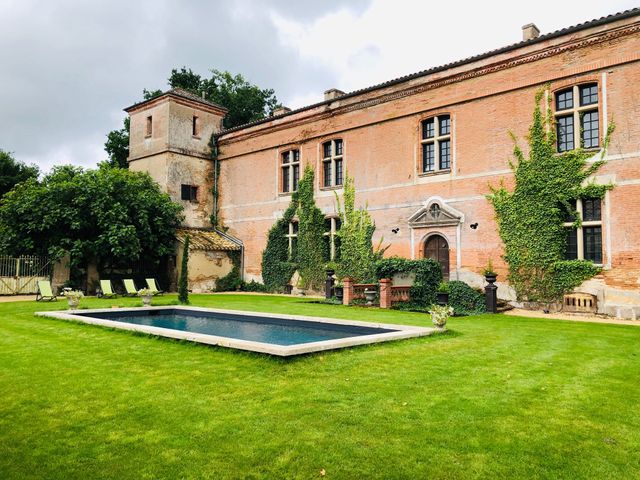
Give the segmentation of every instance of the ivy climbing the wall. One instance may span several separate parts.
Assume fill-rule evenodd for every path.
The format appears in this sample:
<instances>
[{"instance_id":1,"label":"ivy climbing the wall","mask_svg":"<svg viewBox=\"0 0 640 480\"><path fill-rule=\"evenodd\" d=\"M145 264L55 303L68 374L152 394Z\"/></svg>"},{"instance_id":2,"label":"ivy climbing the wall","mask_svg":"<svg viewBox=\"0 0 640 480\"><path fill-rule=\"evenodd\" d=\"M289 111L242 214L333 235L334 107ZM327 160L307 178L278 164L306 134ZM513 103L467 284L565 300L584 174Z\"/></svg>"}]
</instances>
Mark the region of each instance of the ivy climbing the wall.
<instances>
[{"instance_id":1,"label":"ivy climbing the wall","mask_svg":"<svg viewBox=\"0 0 640 480\"><path fill-rule=\"evenodd\" d=\"M299 207L297 211L299 222L297 249L297 259L298 269L305 288L314 291L318 291L322 288L325 279L324 258L324 244L323 240L324 228L324 213L316 206L314 198L314 171L309 165L304 169L304 174L298 185L298 193Z\"/></svg>"},{"instance_id":2,"label":"ivy climbing the wall","mask_svg":"<svg viewBox=\"0 0 640 480\"><path fill-rule=\"evenodd\" d=\"M442 280L442 271L439 263L431 259L422 259L412 260L399 257L389 257L377 261L375 266L377 280L387 278L392 279L395 274L399 273L412 274L416 276L410 291L411 302L397 302L393 304L393 308L408 310L414 310L427 311L429 306L436 302L436 292L438 287Z\"/></svg>"},{"instance_id":3,"label":"ivy climbing the wall","mask_svg":"<svg viewBox=\"0 0 640 480\"><path fill-rule=\"evenodd\" d=\"M343 194L344 210L336 193L337 209L340 215L341 227L337 234L340 239L341 250L340 257L336 263L336 273L339 278L350 277L357 283L367 283L375 281L375 262L381 258L382 254L381 250L374 252L372 241L372 237L375 230L375 225L370 215L365 208L355 209L355 187L353 178L345 174Z\"/></svg>"},{"instance_id":4,"label":"ivy climbing the wall","mask_svg":"<svg viewBox=\"0 0 640 480\"><path fill-rule=\"evenodd\" d=\"M291 201L282 218L277 221L271 228L268 233L267 244L262 256L262 276L265 287L270 291L282 292L284 288L289 282L297 267L296 260L296 251L289 252L289 241L286 236L289 231L289 225L295 216L298 206L298 192L292 194Z\"/></svg>"},{"instance_id":5,"label":"ivy climbing the wall","mask_svg":"<svg viewBox=\"0 0 640 480\"><path fill-rule=\"evenodd\" d=\"M520 300L550 302L556 300L599 272L599 268L589 261L581 260L564 260L568 230L563 224L568 217L574 220L574 226L580 226L581 221L571 202L583 198L602 198L611 185L597 185L588 179L602 167L610 136L613 131L613 122L609 125L599 160L592 163L588 161L594 153L580 148L560 154L556 153L556 137L553 113L547 102L545 115L540 106L545 90L540 90L535 97L535 106L528 138L529 153L527 158L514 137L514 161L509 164L514 173L515 187L510 192L503 183L498 187L492 187L488 198L494 208L501 238L504 244L504 258L509 267L509 281ZM552 97L549 93L549 103Z\"/></svg>"},{"instance_id":6,"label":"ivy climbing the wall","mask_svg":"<svg viewBox=\"0 0 640 480\"><path fill-rule=\"evenodd\" d=\"M214 228L221 227L219 216L219 188L220 164L218 157L219 153L216 134L214 133L211 137L209 142L210 152L210 157L213 161L214 165L212 193L213 201L213 208L210 217L210 222Z\"/></svg>"}]
</instances>

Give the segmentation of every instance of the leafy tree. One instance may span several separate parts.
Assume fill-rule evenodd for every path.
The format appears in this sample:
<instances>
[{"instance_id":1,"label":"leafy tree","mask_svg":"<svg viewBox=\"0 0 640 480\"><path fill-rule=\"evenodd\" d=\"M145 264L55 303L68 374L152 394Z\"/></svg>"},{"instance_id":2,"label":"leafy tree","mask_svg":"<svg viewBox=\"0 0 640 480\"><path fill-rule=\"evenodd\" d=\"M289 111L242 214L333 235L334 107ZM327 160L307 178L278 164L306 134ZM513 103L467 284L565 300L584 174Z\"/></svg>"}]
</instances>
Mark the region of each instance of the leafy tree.
<instances>
[{"instance_id":1,"label":"leafy tree","mask_svg":"<svg viewBox=\"0 0 640 480\"><path fill-rule=\"evenodd\" d=\"M323 238L324 230L324 216L321 210L316 206L314 198L314 171L308 164L298 186L298 197L299 201L298 214L299 219L297 260L300 276L306 288L313 290L320 290L325 277L324 246Z\"/></svg>"},{"instance_id":2,"label":"leafy tree","mask_svg":"<svg viewBox=\"0 0 640 480\"><path fill-rule=\"evenodd\" d=\"M188 295L188 268L189 246L190 241L188 235L187 235L184 242L182 259L181 266L181 271L179 280L178 291L178 299L181 304L189 304Z\"/></svg>"},{"instance_id":3,"label":"leafy tree","mask_svg":"<svg viewBox=\"0 0 640 480\"><path fill-rule=\"evenodd\" d=\"M341 227L337 234L340 239L341 251L340 257L337 263L337 268L336 272L339 278L352 277L357 283L375 281L375 262L382 256L373 251L372 238L375 229L375 225L370 215L365 208L355 209L355 192L354 179L346 174L343 193L344 211L336 193L336 199L341 222Z\"/></svg>"},{"instance_id":4,"label":"leafy tree","mask_svg":"<svg viewBox=\"0 0 640 480\"><path fill-rule=\"evenodd\" d=\"M548 104L544 115L540 106L544 90L536 94L533 118L528 137L529 151L528 159L516 142L514 149L515 162L511 162L515 183L514 191L509 191L504 184L492 189L492 193L488 197L494 208L501 238L505 247L504 259L509 266L509 281L520 299L548 302L554 301L600 271L592 262L583 260L563 260L568 232L564 226L565 218L569 216L573 217L577 226L581 221L571 205L571 201L580 198L601 198L612 185L595 185L588 179L602 167L610 136L614 128L612 121L606 135L600 160L592 163L587 162L594 154L581 148L558 155L556 151L556 136L551 108Z\"/></svg>"},{"instance_id":5,"label":"leafy tree","mask_svg":"<svg viewBox=\"0 0 640 480\"><path fill-rule=\"evenodd\" d=\"M270 115L278 105L274 90L270 89L261 89L257 86L250 83L240 74L234 75L227 71L211 70L211 78L204 78L183 66L180 70L173 69L168 81L171 88L181 88L197 95L201 96L230 110L224 120L224 128L232 128L243 124L262 119Z\"/></svg>"},{"instance_id":6,"label":"leafy tree","mask_svg":"<svg viewBox=\"0 0 640 480\"><path fill-rule=\"evenodd\" d=\"M7 152L0 149L0 197L1 197L11 190L17 184L33 178L37 178L39 174L39 168L34 165L27 165L16 160L10 152Z\"/></svg>"},{"instance_id":7,"label":"leafy tree","mask_svg":"<svg viewBox=\"0 0 640 480\"><path fill-rule=\"evenodd\" d=\"M129 144L130 118L127 116L124 120L124 125L122 129L109 132L105 146L105 150L108 154L109 158L105 163L111 167L128 168Z\"/></svg>"},{"instance_id":8,"label":"leafy tree","mask_svg":"<svg viewBox=\"0 0 640 480\"><path fill-rule=\"evenodd\" d=\"M79 167L64 166L57 167L40 181L32 179L18 185L4 197L0 207L0 250L9 254L48 254L58 257L69 251L73 266L84 266L90 261L96 261L99 266L112 267L129 264L133 261L157 262L161 258L174 252L175 230L181 219L181 206L172 202L167 194L163 193L148 174L104 166L96 170L85 170Z\"/></svg>"},{"instance_id":9,"label":"leafy tree","mask_svg":"<svg viewBox=\"0 0 640 480\"><path fill-rule=\"evenodd\" d=\"M204 93L205 98L230 110L224 120L225 129L266 118L279 105L273 89L261 89L257 86L250 83L240 74L234 75L226 71L211 70L211 78L204 78L183 66L181 69L172 69L168 82L170 88L181 88L201 97ZM129 168L127 163L129 140L129 118L125 118L124 128L107 133L106 151L109 155L109 159L106 163L114 167ZM143 93L143 100L149 100L162 94L163 90L148 90L144 88Z\"/></svg>"}]
</instances>

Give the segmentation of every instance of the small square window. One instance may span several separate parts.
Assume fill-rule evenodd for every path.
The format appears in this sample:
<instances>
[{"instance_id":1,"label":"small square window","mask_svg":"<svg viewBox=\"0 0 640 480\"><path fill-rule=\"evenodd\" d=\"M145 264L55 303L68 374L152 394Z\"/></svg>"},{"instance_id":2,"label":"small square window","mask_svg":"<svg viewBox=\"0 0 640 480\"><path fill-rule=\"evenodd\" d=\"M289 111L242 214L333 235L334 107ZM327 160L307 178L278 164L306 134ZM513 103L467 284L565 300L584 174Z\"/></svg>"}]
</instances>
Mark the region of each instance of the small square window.
<instances>
[{"instance_id":1,"label":"small square window","mask_svg":"<svg viewBox=\"0 0 640 480\"><path fill-rule=\"evenodd\" d=\"M583 211L583 221L601 221L601 200L597 198L595 199L582 199Z\"/></svg>"},{"instance_id":2,"label":"small square window","mask_svg":"<svg viewBox=\"0 0 640 480\"><path fill-rule=\"evenodd\" d=\"M556 94L556 110L564 110L573 108L573 89L571 88L560 92Z\"/></svg>"},{"instance_id":3,"label":"small square window","mask_svg":"<svg viewBox=\"0 0 640 480\"><path fill-rule=\"evenodd\" d=\"M181 184L181 200L195 202L197 201L197 193L198 187L196 186L185 184Z\"/></svg>"},{"instance_id":4,"label":"small square window","mask_svg":"<svg viewBox=\"0 0 640 480\"><path fill-rule=\"evenodd\" d=\"M596 104L598 103L598 89L597 84L592 84L588 85L580 86L579 91L580 89L580 105L584 106Z\"/></svg>"}]
</instances>

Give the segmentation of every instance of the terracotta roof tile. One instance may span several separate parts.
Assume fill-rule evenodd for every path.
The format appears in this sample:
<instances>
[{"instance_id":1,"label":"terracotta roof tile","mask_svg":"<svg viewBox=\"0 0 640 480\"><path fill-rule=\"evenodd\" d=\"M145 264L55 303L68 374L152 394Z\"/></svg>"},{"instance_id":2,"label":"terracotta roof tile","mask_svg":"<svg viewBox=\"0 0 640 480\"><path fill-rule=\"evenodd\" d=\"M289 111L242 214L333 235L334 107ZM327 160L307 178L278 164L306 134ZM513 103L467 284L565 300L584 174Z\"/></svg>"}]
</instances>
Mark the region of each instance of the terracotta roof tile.
<instances>
[{"instance_id":1,"label":"terracotta roof tile","mask_svg":"<svg viewBox=\"0 0 640 480\"><path fill-rule=\"evenodd\" d=\"M236 251L241 249L241 244L233 241L230 237L215 230L210 230L191 228L181 228L176 230L176 237L179 242L184 243L186 237L189 235L190 249L194 250L217 251Z\"/></svg>"},{"instance_id":2,"label":"terracotta roof tile","mask_svg":"<svg viewBox=\"0 0 640 480\"><path fill-rule=\"evenodd\" d=\"M417 78L467 64L525 46L537 43L589 28L640 15L640 8L634 8L564 28L532 39L523 41L460 60L400 77L375 85L350 92L335 98L299 108L282 114L276 115L220 131L216 136L220 137L226 134L241 130L277 119L289 116L324 105L329 104L338 99L345 99L379 89L391 86Z\"/></svg>"}]
</instances>

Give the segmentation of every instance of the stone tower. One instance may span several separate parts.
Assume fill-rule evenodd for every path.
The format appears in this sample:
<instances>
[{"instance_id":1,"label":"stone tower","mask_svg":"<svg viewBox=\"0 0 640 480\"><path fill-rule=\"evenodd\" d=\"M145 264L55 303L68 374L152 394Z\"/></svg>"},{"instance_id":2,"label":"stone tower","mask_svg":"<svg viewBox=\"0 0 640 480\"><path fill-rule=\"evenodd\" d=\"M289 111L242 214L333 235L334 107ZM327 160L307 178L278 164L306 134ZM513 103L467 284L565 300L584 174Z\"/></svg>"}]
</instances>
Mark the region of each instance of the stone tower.
<instances>
[{"instance_id":1,"label":"stone tower","mask_svg":"<svg viewBox=\"0 0 640 480\"><path fill-rule=\"evenodd\" d=\"M182 204L184 208L184 226L194 228L211 228L209 217L213 210L213 200L212 191L214 176L214 163L211 158L209 144L212 134L221 130L223 118L228 111L224 108L181 89L173 89L161 95L134 105L124 110L130 115L130 141L129 166L131 170L148 172L155 181L171 196L172 200Z\"/></svg>"}]
</instances>

